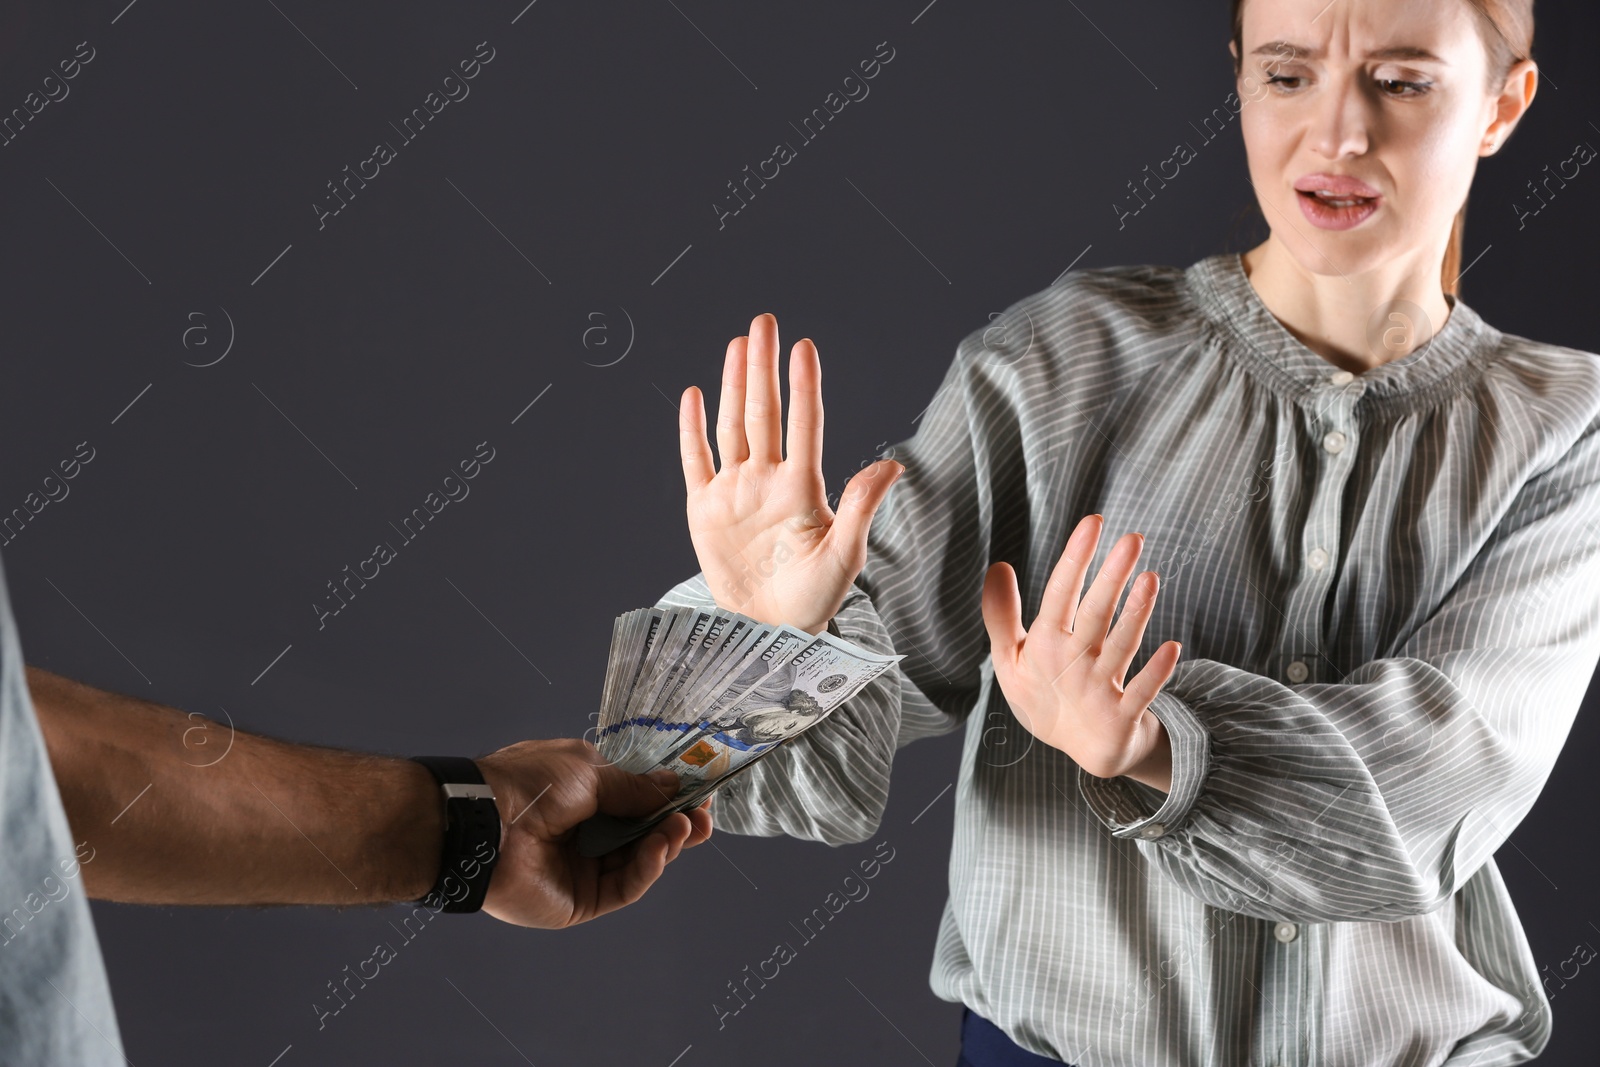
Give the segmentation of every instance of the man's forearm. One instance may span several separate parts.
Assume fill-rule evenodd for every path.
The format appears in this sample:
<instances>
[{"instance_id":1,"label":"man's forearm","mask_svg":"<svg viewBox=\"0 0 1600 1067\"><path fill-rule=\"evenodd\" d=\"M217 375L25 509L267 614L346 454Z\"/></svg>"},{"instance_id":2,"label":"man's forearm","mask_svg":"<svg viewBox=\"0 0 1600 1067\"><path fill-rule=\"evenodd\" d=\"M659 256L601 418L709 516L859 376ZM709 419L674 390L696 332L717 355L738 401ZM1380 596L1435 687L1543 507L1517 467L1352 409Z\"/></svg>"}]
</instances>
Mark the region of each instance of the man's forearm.
<instances>
[{"instance_id":1,"label":"man's forearm","mask_svg":"<svg viewBox=\"0 0 1600 1067\"><path fill-rule=\"evenodd\" d=\"M92 846L94 859L82 866L89 893L96 898L142 903L205 904L350 904L417 899L429 890L437 874L444 818L439 792L429 772L415 762L285 743L232 730L226 725L127 696L109 693L30 667L28 681L74 838Z\"/></svg>"}]
</instances>

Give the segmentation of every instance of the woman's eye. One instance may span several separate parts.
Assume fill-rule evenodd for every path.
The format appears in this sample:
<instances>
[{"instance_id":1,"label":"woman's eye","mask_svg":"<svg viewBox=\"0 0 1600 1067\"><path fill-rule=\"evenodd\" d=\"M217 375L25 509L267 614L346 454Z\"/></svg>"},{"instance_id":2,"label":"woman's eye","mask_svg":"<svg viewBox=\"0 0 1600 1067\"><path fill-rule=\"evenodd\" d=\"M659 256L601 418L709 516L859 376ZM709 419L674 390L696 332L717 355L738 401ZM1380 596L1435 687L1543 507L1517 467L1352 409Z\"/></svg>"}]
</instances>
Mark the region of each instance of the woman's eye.
<instances>
[{"instance_id":1,"label":"woman's eye","mask_svg":"<svg viewBox=\"0 0 1600 1067\"><path fill-rule=\"evenodd\" d=\"M1420 96L1428 91L1430 87L1430 83L1408 81L1395 79L1380 79L1378 83L1384 94L1396 97Z\"/></svg>"},{"instance_id":2,"label":"woman's eye","mask_svg":"<svg viewBox=\"0 0 1600 1067\"><path fill-rule=\"evenodd\" d=\"M1297 88L1299 84L1303 79L1293 76L1274 75L1267 79L1267 83L1271 85L1277 85L1285 89L1290 90Z\"/></svg>"}]
</instances>

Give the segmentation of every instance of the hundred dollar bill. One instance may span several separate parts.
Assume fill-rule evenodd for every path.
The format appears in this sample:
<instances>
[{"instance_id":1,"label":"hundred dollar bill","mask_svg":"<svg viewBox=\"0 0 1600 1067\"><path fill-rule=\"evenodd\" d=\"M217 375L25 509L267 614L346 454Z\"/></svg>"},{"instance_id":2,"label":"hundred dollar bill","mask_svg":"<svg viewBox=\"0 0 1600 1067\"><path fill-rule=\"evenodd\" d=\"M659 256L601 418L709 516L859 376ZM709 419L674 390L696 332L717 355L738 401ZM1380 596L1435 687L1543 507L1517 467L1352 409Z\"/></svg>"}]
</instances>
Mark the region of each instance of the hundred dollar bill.
<instances>
[{"instance_id":1,"label":"hundred dollar bill","mask_svg":"<svg viewBox=\"0 0 1600 1067\"><path fill-rule=\"evenodd\" d=\"M632 735L628 749L628 763L643 763L652 757L643 754L652 751L659 743L658 734L672 729L679 706L679 696L688 680L704 662L712 658L722 635L735 620L712 612L695 611L680 620L688 627L677 650L663 648L661 655L663 667L649 685L648 692L621 726Z\"/></svg>"}]
</instances>

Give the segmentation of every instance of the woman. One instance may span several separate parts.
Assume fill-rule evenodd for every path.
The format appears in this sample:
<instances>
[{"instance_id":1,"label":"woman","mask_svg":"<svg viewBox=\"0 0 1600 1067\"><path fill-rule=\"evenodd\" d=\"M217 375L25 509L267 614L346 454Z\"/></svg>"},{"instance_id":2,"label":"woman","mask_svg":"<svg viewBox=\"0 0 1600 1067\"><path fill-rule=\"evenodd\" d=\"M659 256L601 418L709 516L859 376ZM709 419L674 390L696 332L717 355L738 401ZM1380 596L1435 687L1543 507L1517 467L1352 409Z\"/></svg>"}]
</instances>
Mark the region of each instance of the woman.
<instances>
[{"instance_id":1,"label":"woman","mask_svg":"<svg viewBox=\"0 0 1600 1067\"><path fill-rule=\"evenodd\" d=\"M776 321L764 315L728 347L716 433L721 470L713 470L700 391L685 391L680 422L690 528L702 571L663 601L720 605L906 655L900 666L735 784L717 803L718 823L731 831L856 842L878 826L896 746L965 725L950 885L930 981L940 997L964 1003L963 1064L1488 1066L1526 1061L1546 1045L1552 1019L1529 948L1492 857L1533 803L1561 747L1600 653L1600 427L1600 371L1591 355L1500 333L1457 298L1462 210L1478 158L1497 151L1535 95L1531 3L1512 0L1251 0L1236 4L1232 48L1251 180L1272 233L1258 248L1177 268L1142 266L1078 271L1008 311L1028 344L999 349L967 336L915 437L850 481L834 514L824 497L819 357L805 339L790 350L787 458L781 452ZM1162 570L1138 573L1114 627L1113 612L1146 546ZM1121 534L1100 557L1102 530Z\"/></svg>"}]
</instances>

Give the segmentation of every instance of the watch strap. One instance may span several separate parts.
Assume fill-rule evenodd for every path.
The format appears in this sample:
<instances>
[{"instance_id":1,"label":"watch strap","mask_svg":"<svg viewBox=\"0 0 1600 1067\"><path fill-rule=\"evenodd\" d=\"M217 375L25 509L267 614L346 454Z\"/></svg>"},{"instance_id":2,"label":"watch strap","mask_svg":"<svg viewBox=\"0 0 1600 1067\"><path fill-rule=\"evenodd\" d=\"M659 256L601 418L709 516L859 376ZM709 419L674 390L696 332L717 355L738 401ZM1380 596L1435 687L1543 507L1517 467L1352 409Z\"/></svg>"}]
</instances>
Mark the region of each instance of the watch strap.
<instances>
[{"instance_id":1,"label":"watch strap","mask_svg":"<svg viewBox=\"0 0 1600 1067\"><path fill-rule=\"evenodd\" d=\"M462 757L421 756L411 758L428 769L442 790L446 814L439 872L433 888L418 902L434 910L455 913L480 911L500 852L501 822L493 793L473 759Z\"/></svg>"}]
</instances>

